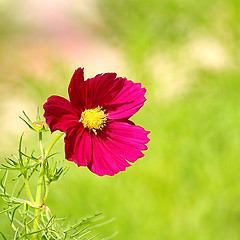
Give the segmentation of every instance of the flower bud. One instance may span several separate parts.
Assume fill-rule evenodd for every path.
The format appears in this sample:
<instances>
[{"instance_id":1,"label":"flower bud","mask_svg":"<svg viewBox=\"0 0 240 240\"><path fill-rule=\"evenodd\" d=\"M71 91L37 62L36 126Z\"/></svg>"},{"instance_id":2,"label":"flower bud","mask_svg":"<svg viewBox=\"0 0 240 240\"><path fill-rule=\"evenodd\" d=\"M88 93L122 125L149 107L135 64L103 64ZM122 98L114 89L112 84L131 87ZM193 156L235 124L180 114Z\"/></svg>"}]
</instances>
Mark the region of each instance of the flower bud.
<instances>
[{"instance_id":1,"label":"flower bud","mask_svg":"<svg viewBox=\"0 0 240 240\"><path fill-rule=\"evenodd\" d=\"M33 122L32 125L35 131L40 132L44 132L49 131L49 127L46 122L40 120L40 121Z\"/></svg>"},{"instance_id":2,"label":"flower bud","mask_svg":"<svg viewBox=\"0 0 240 240\"><path fill-rule=\"evenodd\" d=\"M58 165L56 162L54 166L50 167L48 163L47 162L46 171L46 177L48 182L50 183L54 181L56 181L65 174L68 170L68 168L67 167L59 166L59 162Z\"/></svg>"},{"instance_id":3,"label":"flower bud","mask_svg":"<svg viewBox=\"0 0 240 240\"><path fill-rule=\"evenodd\" d=\"M39 108L37 111L36 121L32 122L25 112L23 110L23 113L26 118L26 120L21 117L20 118L27 124L30 129L35 131L38 132L44 132L49 131L49 127L46 122L41 120L39 114Z\"/></svg>"}]
</instances>

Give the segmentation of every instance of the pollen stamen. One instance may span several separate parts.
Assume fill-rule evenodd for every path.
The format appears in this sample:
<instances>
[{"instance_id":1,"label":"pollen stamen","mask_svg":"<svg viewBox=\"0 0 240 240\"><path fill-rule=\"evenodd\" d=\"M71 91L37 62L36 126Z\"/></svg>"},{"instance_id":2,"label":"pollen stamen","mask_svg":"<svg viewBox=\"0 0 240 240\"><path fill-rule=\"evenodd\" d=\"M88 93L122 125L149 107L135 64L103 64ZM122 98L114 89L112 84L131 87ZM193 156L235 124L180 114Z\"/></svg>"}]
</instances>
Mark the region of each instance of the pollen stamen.
<instances>
[{"instance_id":1,"label":"pollen stamen","mask_svg":"<svg viewBox=\"0 0 240 240\"><path fill-rule=\"evenodd\" d=\"M80 121L81 123L82 121L84 128L88 128L91 132L92 130L94 134L97 135L97 130L102 130L103 128L106 124L107 118L107 114L104 113L104 110L101 110L102 108L98 106L97 108L91 109L87 109L83 112L82 112Z\"/></svg>"}]
</instances>

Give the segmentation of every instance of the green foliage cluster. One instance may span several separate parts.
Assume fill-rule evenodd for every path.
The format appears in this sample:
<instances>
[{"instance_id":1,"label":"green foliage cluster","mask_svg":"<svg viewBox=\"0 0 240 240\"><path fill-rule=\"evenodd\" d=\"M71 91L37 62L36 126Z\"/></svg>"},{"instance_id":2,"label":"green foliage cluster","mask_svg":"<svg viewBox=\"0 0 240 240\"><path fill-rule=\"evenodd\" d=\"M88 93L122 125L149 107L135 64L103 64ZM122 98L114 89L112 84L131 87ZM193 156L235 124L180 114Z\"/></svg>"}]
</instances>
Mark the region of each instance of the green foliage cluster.
<instances>
[{"instance_id":1,"label":"green foliage cluster","mask_svg":"<svg viewBox=\"0 0 240 240\"><path fill-rule=\"evenodd\" d=\"M71 225L69 223L65 218L59 219L51 212L49 207L45 205L49 192L51 183L60 179L68 170L68 168L60 165L60 163L55 162L50 163L50 159L57 153L50 154L50 151L56 142L63 134L61 133L53 140L46 151L44 150L42 140L42 133L46 131L46 124L42 124L41 127L35 125L25 113L24 114L27 120L22 119L28 126L32 130L39 134L39 139L41 154L39 157L34 156L34 151L28 154L22 150L22 145L23 135L21 136L18 151L18 156L12 155L12 158L6 158L6 163L2 163L0 168L1 172L0 189L0 195L5 205L4 209L0 213L1 214L7 214L11 226L13 230L13 235L0 231L0 234L3 239L52 239L95 239L99 234L93 233L93 229L106 223L97 223L99 214L78 221ZM33 199L31 188L36 185L37 180L36 175L39 175L39 179L37 185L36 196L36 200ZM43 123L42 122L39 115L39 111L37 111L36 121ZM23 193L24 188L25 189L28 197L26 198ZM93 225L93 220L96 224Z\"/></svg>"}]
</instances>

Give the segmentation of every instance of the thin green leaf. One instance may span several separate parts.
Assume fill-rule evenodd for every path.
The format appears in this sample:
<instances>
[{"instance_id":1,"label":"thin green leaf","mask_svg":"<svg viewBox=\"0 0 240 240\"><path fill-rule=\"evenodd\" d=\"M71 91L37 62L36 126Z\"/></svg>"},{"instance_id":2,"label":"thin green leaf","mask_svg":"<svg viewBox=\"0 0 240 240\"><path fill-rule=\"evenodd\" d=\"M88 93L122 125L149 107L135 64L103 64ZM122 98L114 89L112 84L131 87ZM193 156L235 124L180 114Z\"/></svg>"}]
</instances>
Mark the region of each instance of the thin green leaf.
<instances>
[{"instance_id":1,"label":"thin green leaf","mask_svg":"<svg viewBox=\"0 0 240 240\"><path fill-rule=\"evenodd\" d=\"M18 117L25 122L30 129L34 130L34 128L24 119L20 116Z\"/></svg>"},{"instance_id":2,"label":"thin green leaf","mask_svg":"<svg viewBox=\"0 0 240 240\"><path fill-rule=\"evenodd\" d=\"M25 183L23 183L23 184L16 195L17 199L19 197L25 185Z\"/></svg>"},{"instance_id":3,"label":"thin green leaf","mask_svg":"<svg viewBox=\"0 0 240 240\"><path fill-rule=\"evenodd\" d=\"M49 228L43 228L41 229L40 229L36 231L24 234L22 237L23 238L27 236L31 235L42 232L48 229Z\"/></svg>"},{"instance_id":4,"label":"thin green leaf","mask_svg":"<svg viewBox=\"0 0 240 240\"><path fill-rule=\"evenodd\" d=\"M56 153L51 154L45 158L45 161L50 158L54 156L55 155L60 154L60 152L56 152Z\"/></svg>"},{"instance_id":5,"label":"thin green leaf","mask_svg":"<svg viewBox=\"0 0 240 240\"><path fill-rule=\"evenodd\" d=\"M23 132L20 138L19 145L18 153L19 151L19 162L22 168L23 166L23 161L21 152L22 146Z\"/></svg>"},{"instance_id":6,"label":"thin green leaf","mask_svg":"<svg viewBox=\"0 0 240 240\"><path fill-rule=\"evenodd\" d=\"M51 227L54 223L55 222L51 220L54 220L54 216L52 216L52 217L48 222L46 225L47 228Z\"/></svg>"},{"instance_id":7,"label":"thin green leaf","mask_svg":"<svg viewBox=\"0 0 240 240\"><path fill-rule=\"evenodd\" d=\"M0 233L1 235L4 240L8 240L7 239L3 233L1 231Z\"/></svg>"},{"instance_id":8,"label":"thin green leaf","mask_svg":"<svg viewBox=\"0 0 240 240\"><path fill-rule=\"evenodd\" d=\"M18 161L19 161L19 158L13 154L10 155L13 157Z\"/></svg>"},{"instance_id":9,"label":"thin green leaf","mask_svg":"<svg viewBox=\"0 0 240 240\"><path fill-rule=\"evenodd\" d=\"M78 231L76 231L73 235L72 233L72 237L74 237L82 233L84 234L82 235L81 236L81 237L85 235L86 235L86 230L88 234L90 231L88 230L88 226L86 226L86 227Z\"/></svg>"},{"instance_id":10,"label":"thin green leaf","mask_svg":"<svg viewBox=\"0 0 240 240\"><path fill-rule=\"evenodd\" d=\"M111 235L107 237L105 237L101 240L108 240L113 238L120 232L117 231Z\"/></svg>"},{"instance_id":11,"label":"thin green leaf","mask_svg":"<svg viewBox=\"0 0 240 240\"><path fill-rule=\"evenodd\" d=\"M17 180L20 181L18 180L22 175L22 173L20 173L20 174L11 180L13 182Z\"/></svg>"},{"instance_id":12,"label":"thin green leaf","mask_svg":"<svg viewBox=\"0 0 240 240\"><path fill-rule=\"evenodd\" d=\"M0 185L4 190L6 187L6 183L8 175L8 170L5 170L5 173L4 173L0 183Z\"/></svg>"},{"instance_id":13,"label":"thin green leaf","mask_svg":"<svg viewBox=\"0 0 240 240\"><path fill-rule=\"evenodd\" d=\"M31 153L31 156L28 155L22 152L20 153L27 158L34 160L39 160L39 158L34 157Z\"/></svg>"},{"instance_id":14,"label":"thin green leaf","mask_svg":"<svg viewBox=\"0 0 240 240\"><path fill-rule=\"evenodd\" d=\"M28 208L28 204L24 204L23 217L24 230L26 234L28 232L27 223Z\"/></svg>"},{"instance_id":15,"label":"thin green leaf","mask_svg":"<svg viewBox=\"0 0 240 240\"><path fill-rule=\"evenodd\" d=\"M14 218L16 211L20 206L16 206L18 207L14 208L11 214L11 218L10 221L12 225Z\"/></svg>"},{"instance_id":16,"label":"thin green leaf","mask_svg":"<svg viewBox=\"0 0 240 240\"><path fill-rule=\"evenodd\" d=\"M102 214L100 213L98 214L96 214L85 219L81 220L75 224L70 227L66 230L63 232L68 232L82 225L89 223L91 220L92 219Z\"/></svg>"},{"instance_id":17,"label":"thin green leaf","mask_svg":"<svg viewBox=\"0 0 240 240\"><path fill-rule=\"evenodd\" d=\"M92 231L88 231L82 234L82 235L77 238L80 239L91 232Z\"/></svg>"},{"instance_id":18,"label":"thin green leaf","mask_svg":"<svg viewBox=\"0 0 240 240\"><path fill-rule=\"evenodd\" d=\"M12 207L5 209L0 212L0 214L2 214L11 210L22 205L24 203L22 203L18 204L16 207L16 205Z\"/></svg>"},{"instance_id":19,"label":"thin green leaf","mask_svg":"<svg viewBox=\"0 0 240 240\"><path fill-rule=\"evenodd\" d=\"M18 232L19 228L17 228L15 232L14 239L15 240L17 239Z\"/></svg>"},{"instance_id":20,"label":"thin green leaf","mask_svg":"<svg viewBox=\"0 0 240 240\"><path fill-rule=\"evenodd\" d=\"M93 227L88 228L90 229L96 229L94 228L100 227L109 223L115 220L115 218L113 218L111 219L106 221L93 226Z\"/></svg>"},{"instance_id":21,"label":"thin green leaf","mask_svg":"<svg viewBox=\"0 0 240 240\"><path fill-rule=\"evenodd\" d=\"M97 234L90 238L89 240L91 240L97 237L97 235L98 237L100 233L97 233Z\"/></svg>"},{"instance_id":22,"label":"thin green leaf","mask_svg":"<svg viewBox=\"0 0 240 240\"><path fill-rule=\"evenodd\" d=\"M30 179L33 174L36 170L36 169L38 166L38 164L36 164L36 165L32 170L27 179L28 181ZM25 184L24 182L18 193L16 196L17 197L19 197L25 185Z\"/></svg>"},{"instance_id":23,"label":"thin green leaf","mask_svg":"<svg viewBox=\"0 0 240 240\"><path fill-rule=\"evenodd\" d=\"M40 121L41 120L39 112L39 106L37 109L36 121Z\"/></svg>"},{"instance_id":24,"label":"thin green leaf","mask_svg":"<svg viewBox=\"0 0 240 240\"><path fill-rule=\"evenodd\" d=\"M19 180L15 183L12 193L12 197L14 197L15 192L18 184L19 184Z\"/></svg>"},{"instance_id":25,"label":"thin green leaf","mask_svg":"<svg viewBox=\"0 0 240 240\"><path fill-rule=\"evenodd\" d=\"M35 167L35 166L40 164L36 163L28 166L23 166L22 164L22 167L9 167L3 164L1 165L5 167L6 168L1 168L0 166L0 169L5 169L14 170L18 170L29 169Z\"/></svg>"},{"instance_id":26,"label":"thin green leaf","mask_svg":"<svg viewBox=\"0 0 240 240\"><path fill-rule=\"evenodd\" d=\"M18 227L17 228L13 222L12 221L11 225L14 231L15 231L19 228ZM15 222L22 227L23 227L23 225L18 219L14 219ZM9 212L8 215L9 221L11 219L11 215Z\"/></svg>"},{"instance_id":27,"label":"thin green leaf","mask_svg":"<svg viewBox=\"0 0 240 240\"><path fill-rule=\"evenodd\" d=\"M23 111L24 116L27 118L28 122L32 124L32 122L25 112Z\"/></svg>"},{"instance_id":28,"label":"thin green leaf","mask_svg":"<svg viewBox=\"0 0 240 240\"><path fill-rule=\"evenodd\" d=\"M18 198L10 196L9 198L12 202L17 203L26 203L29 201L27 201L23 199ZM29 202L29 203L30 203L31 202Z\"/></svg>"},{"instance_id":29,"label":"thin green leaf","mask_svg":"<svg viewBox=\"0 0 240 240\"><path fill-rule=\"evenodd\" d=\"M15 218L14 221L22 227L24 227L23 223L19 221L19 220ZM9 218L10 220L10 215ZM13 223L12 222L12 224L13 224ZM16 227L15 228L16 230Z\"/></svg>"},{"instance_id":30,"label":"thin green leaf","mask_svg":"<svg viewBox=\"0 0 240 240\"><path fill-rule=\"evenodd\" d=\"M0 164L4 167L0 167L0 170L14 170L15 168L7 166L3 164Z\"/></svg>"},{"instance_id":31,"label":"thin green leaf","mask_svg":"<svg viewBox=\"0 0 240 240\"><path fill-rule=\"evenodd\" d=\"M19 163L10 158L5 158L5 160L8 164L13 166L18 164Z\"/></svg>"}]
</instances>

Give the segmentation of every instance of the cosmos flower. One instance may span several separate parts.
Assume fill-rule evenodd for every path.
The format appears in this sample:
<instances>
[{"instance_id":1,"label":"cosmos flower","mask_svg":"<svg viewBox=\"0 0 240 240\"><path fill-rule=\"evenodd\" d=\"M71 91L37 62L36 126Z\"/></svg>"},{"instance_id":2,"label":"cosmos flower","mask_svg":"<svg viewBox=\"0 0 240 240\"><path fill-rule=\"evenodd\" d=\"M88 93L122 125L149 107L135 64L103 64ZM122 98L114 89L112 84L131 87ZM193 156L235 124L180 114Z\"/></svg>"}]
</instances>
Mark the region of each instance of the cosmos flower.
<instances>
[{"instance_id":1,"label":"cosmos flower","mask_svg":"<svg viewBox=\"0 0 240 240\"><path fill-rule=\"evenodd\" d=\"M146 89L141 87L141 83L134 83L122 77L117 77L116 73L106 73L97 75L84 81L84 77L83 68L78 68L73 75L68 90L70 101L60 96L51 96L43 106L45 111L44 117L52 132L59 130L66 133L65 140L65 155L67 160L75 162L79 166L86 166L94 173L100 176L107 175L113 175L121 171L123 171L138 159L145 155L141 151L147 149L146 143L150 140L147 136L149 132L143 128L134 124L129 118L137 112L143 105L146 99L144 96Z\"/></svg>"}]
</instances>

